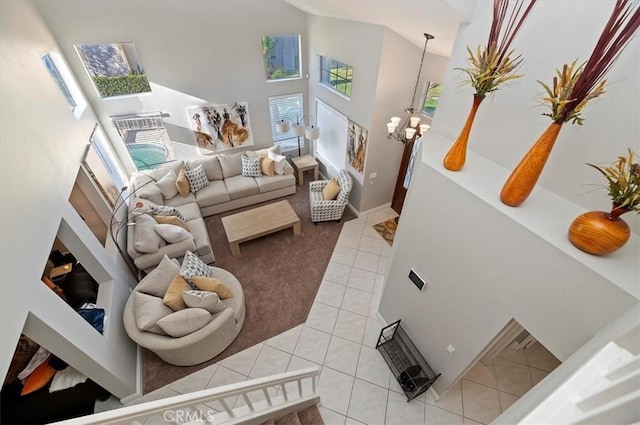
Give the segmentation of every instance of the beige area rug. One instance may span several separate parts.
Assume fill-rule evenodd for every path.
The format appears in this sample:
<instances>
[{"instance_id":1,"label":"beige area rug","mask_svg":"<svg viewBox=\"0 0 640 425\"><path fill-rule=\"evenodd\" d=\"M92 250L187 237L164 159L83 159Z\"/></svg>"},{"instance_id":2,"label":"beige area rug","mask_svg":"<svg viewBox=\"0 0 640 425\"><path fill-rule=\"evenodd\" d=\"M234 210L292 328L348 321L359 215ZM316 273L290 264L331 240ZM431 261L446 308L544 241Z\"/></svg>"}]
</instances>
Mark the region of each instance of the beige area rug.
<instances>
[{"instance_id":1,"label":"beige area rug","mask_svg":"<svg viewBox=\"0 0 640 425\"><path fill-rule=\"evenodd\" d=\"M396 233L397 225L394 219L388 219L383 222L376 224L372 226L383 238L389 245L392 245Z\"/></svg>"}]
</instances>

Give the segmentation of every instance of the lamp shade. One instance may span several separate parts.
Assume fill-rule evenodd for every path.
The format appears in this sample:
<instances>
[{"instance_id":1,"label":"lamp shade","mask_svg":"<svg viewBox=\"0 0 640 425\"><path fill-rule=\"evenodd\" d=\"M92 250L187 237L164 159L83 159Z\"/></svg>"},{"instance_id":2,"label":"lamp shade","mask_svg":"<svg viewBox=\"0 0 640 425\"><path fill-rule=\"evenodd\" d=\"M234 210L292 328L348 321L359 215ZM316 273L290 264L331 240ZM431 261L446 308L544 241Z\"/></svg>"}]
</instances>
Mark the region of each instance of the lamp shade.
<instances>
[{"instance_id":1,"label":"lamp shade","mask_svg":"<svg viewBox=\"0 0 640 425\"><path fill-rule=\"evenodd\" d=\"M311 140L315 140L319 138L319 128L317 127L311 126L306 128L305 135L306 138Z\"/></svg>"},{"instance_id":2,"label":"lamp shade","mask_svg":"<svg viewBox=\"0 0 640 425\"><path fill-rule=\"evenodd\" d=\"M292 124L292 131L294 135L299 137L304 135L305 133L305 128L302 124L298 124L296 123L297 124Z\"/></svg>"},{"instance_id":3,"label":"lamp shade","mask_svg":"<svg viewBox=\"0 0 640 425\"><path fill-rule=\"evenodd\" d=\"M289 123L284 121L285 120L281 120L276 123L276 131L279 133L284 133L288 132L290 128Z\"/></svg>"},{"instance_id":4,"label":"lamp shade","mask_svg":"<svg viewBox=\"0 0 640 425\"><path fill-rule=\"evenodd\" d=\"M406 128L405 130L406 138L409 140L413 139L416 133L416 130L413 128Z\"/></svg>"},{"instance_id":5,"label":"lamp shade","mask_svg":"<svg viewBox=\"0 0 640 425\"><path fill-rule=\"evenodd\" d=\"M421 120L420 117L411 117L410 119L410 123L411 127L416 127L420 121Z\"/></svg>"},{"instance_id":6,"label":"lamp shade","mask_svg":"<svg viewBox=\"0 0 640 425\"><path fill-rule=\"evenodd\" d=\"M428 131L430 130L430 125L426 124L420 124L419 128L420 128L421 135L423 135Z\"/></svg>"}]
</instances>

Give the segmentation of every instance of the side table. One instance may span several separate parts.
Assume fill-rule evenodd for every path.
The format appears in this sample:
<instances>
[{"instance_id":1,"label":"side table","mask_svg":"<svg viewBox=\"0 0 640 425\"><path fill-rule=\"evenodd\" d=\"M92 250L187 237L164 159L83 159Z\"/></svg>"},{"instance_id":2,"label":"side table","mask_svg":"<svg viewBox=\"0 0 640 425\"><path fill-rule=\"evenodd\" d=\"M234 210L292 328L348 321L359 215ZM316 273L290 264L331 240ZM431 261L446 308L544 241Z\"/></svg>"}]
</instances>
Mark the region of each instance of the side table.
<instances>
[{"instance_id":1,"label":"side table","mask_svg":"<svg viewBox=\"0 0 640 425\"><path fill-rule=\"evenodd\" d=\"M314 174L314 180L318 180L319 176L319 166L317 162L313 156L309 155L303 155L305 156L296 157L291 159L293 165L297 172L298 185L301 186L303 185L303 175L304 171L312 170L313 168Z\"/></svg>"}]
</instances>

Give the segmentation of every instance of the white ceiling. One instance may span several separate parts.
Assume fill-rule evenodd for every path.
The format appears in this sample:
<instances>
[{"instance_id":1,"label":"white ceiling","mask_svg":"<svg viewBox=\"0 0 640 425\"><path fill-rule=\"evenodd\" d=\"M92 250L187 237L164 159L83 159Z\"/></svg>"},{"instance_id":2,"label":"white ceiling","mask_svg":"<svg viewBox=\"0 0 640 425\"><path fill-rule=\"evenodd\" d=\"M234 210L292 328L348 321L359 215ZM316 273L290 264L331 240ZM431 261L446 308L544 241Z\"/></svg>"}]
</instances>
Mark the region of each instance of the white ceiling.
<instances>
[{"instance_id":1,"label":"white ceiling","mask_svg":"<svg viewBox=\"0 0 640 425\"><path fill-rule=\"evenodd\" d=\"M435 38L428 43L427 52L448 57L452 50L461 17L449 4L455 2L440 0L284 0L289 4L311 14L385 26L422 49L425 41L424 33L432 34Z\"/></svg>"}]
</instances>

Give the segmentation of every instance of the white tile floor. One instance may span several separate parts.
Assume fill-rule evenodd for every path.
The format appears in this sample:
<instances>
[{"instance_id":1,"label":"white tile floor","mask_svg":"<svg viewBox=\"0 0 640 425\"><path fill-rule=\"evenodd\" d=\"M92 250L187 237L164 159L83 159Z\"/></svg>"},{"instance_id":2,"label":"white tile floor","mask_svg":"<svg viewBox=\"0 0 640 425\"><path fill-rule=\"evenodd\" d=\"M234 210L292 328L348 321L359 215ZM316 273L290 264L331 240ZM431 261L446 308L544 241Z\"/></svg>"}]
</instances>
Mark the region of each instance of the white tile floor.
<instances>
[{"instance_id":1,"label":"white tile floor","mask_svg":"<svg viewBox=\"0 0 640 425\"><path fill-rule=\"evenodd\" d=\"M345 223L306 322L292 329L144 396L135 403L148 401L315 365L321 368L319 387L322 406L320 410L326 425L385 424L465 425L490 422L560 363L538 343L526 352L505 350L489 368L479 363L457 384L437 402L425 393L408 404L401 389L375 346L382 324L376 317L384 277L391 249L371 226L397 215L389 210L370 214ZM121 407L114 398L96 405L96 412Z\"/></svg>"}]
</instances>

